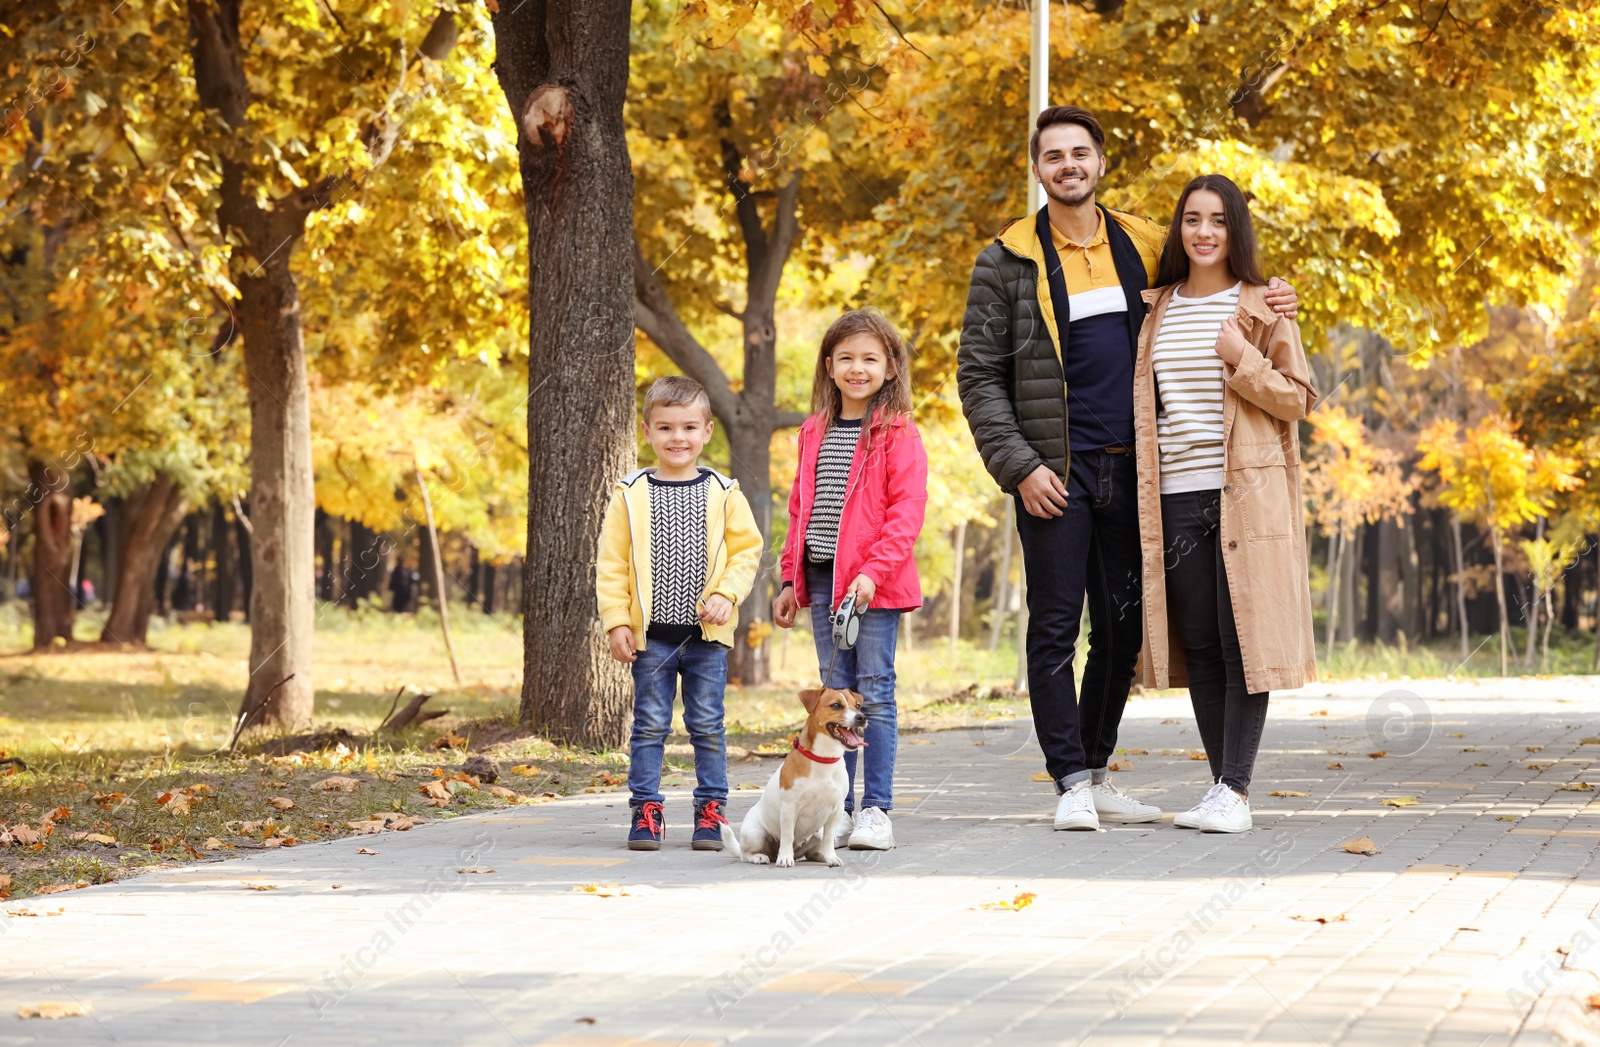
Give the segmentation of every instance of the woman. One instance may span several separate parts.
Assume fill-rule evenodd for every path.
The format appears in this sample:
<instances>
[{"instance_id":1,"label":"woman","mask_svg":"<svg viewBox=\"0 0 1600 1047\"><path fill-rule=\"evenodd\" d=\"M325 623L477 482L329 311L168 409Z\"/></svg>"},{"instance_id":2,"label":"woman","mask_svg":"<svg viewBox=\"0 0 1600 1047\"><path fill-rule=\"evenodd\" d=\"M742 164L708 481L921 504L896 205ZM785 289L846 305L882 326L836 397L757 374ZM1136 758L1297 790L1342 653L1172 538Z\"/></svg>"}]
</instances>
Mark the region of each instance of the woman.
<instances>
[{"instance_id":1,"label":"woman","mask_svg":"<svg viewBox=\"0 0 1600 1047\"><path fill-rule=\"evenodd\" d=\"M1148 688L1188 686L1214 785L1194 808L1176 817L1175 825L1213 832L1244 832L1252 826L1247 796L1272 688L1296 688L1316 677L1296 424L1317 401L1296 323L1267 307L1254 232L1244 195L1232 181L1218 174L1194 178L1181 194L1161 258L1158 288L1143 293L1152 306L1141 331L1135 375L1135 409L1143 570L1145 639L1144 682Z\"/></svg>"}]
</instances>

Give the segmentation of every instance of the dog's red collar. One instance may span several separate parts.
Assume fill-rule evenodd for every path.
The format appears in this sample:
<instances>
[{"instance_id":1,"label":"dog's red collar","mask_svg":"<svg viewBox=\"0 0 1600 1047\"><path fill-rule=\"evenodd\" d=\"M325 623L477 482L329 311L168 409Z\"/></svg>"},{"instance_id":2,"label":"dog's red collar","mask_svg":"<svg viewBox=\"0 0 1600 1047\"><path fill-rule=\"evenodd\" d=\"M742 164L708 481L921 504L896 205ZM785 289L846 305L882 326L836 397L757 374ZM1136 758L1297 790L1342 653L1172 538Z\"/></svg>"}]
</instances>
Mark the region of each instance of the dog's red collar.
<instances>
[{"instance_id":1,"label":"dog's red collar","mask_svg":"<svg viewBox=\"0 0 1600 1047\"><path fill-rule=\"evenodd\" d=\"M842 757L821 757L802 746L799 737L795 736L792 740L792 747L808 759L821 764L832 764L840 761Z\"/></svg>"}]
</instances>

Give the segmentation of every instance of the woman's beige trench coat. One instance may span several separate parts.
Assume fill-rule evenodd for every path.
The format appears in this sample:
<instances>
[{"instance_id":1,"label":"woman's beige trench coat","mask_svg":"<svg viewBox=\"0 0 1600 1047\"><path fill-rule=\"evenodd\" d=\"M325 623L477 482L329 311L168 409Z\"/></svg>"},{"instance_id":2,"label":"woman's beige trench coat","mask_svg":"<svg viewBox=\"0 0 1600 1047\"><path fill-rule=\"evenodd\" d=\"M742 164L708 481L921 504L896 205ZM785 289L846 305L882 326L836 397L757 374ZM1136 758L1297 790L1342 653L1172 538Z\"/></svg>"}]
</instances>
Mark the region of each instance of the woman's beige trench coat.
<instances>
[{"instance_id":1,"label":"woman's beige trench coat","mask_svg":"<svg viewBox=\"0 0 1600 1047\"><path fill-rule=\"evenodd\" d=\"M1295 688L1317 679L1303 518L1297 421L1306 417L1317 400L1296 322L1276 315L1264 301L1264 287L1244 284L1236 317L1248 347L1237 369L1225 365L1224 416L1225 479L1221 499L1220 540L1249 693ZM1134 400L1143 583L1144 640L1143 681L1146 688L1186 687L1185 652L1167 617L1165 559L1179 551L1165 549L1160 507L1156 385L1152 363L1152 345L1175 287L1144 291L1150 309L1140 334L1135 374Z\"/></svg>"}]
</instances>

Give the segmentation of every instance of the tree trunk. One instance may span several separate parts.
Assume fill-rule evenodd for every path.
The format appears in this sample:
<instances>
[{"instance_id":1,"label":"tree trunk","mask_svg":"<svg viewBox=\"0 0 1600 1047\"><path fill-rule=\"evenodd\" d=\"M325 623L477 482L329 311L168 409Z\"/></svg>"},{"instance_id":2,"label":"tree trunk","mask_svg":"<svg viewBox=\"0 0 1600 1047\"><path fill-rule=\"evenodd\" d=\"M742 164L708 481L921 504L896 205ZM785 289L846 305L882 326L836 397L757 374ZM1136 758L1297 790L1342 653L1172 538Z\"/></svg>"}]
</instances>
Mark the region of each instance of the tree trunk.
<instances>
[{"instance_id":1,"label":"tree trunk","mask_svg":"<svg viewBox=\"0 0 1600 1047\"><path fill-rule=\"evenodd\" d=\"M770 476L770 443L775 427L770 419L728 429L731 473L749 502L760 534L765 537L772 534L773 509ZM769 674L769 646L764 638L754 644L750 643L751 628L756 628L758 637L769 635L771 628L770 557L764 557L750 594L740 606L734 646L730 654L729 677L745 687L765 684Z\"/></svg>"},{"instance_id":2,"label":"tree trunk","mask_svg":"<svg viewBox=\"0 0 1600 1047\"><path fill-rule=\"evenodd\" d=\"M1505 591L1501 541L1498 528L1491 523L1489 527L1495 566L1496 594L1499 616L1500 652L1500 674L1503 678L1508 675L1508 659L1510 643L1508 614ZM1493 511L1493 500L1491 495L1490 504L1491 518Z\"/></svg>"},{"instance_id":3,"label":"tree trunk","mask_svg":"<svg viewBox=\"0 0 1600 1047\"><path fill-rule=\"evenodd\" d=\"M214 591L211 598L216 620L220 622L230 622L235 598L235 557L232 539L232 532L224 505L219 500L213 508L211 525L212 551L216 566Z\"/></svg>"},{"instance_id":4,"label":"tree trunk","mask_svg":"<svg viewBox=\"0 0 1600 1047\"><path fill-rule=\"evenodd\" d=\"M69 581L73 551L71 524L72 501L69 474L59 466L35 460L29 462L30 494L37 499L34 509L32 591L33 649L49 649L57 638L70 642L75 615L75 602Z\"/></svg>"},{"instance_id":5,"label":"tree trunk","mask_svg":"<svg viewBox=\"0 0 1600 1047\"><path fill-rule=\"evenodd\" d=\"M1526 601L1527 609L1523 614L1527 635L1523 664L1525 669L1532 670L1540 628L1540 618L1541 604L1545 598L1545 592L1541 590L1538 576L1530 575L1528 589L1532 597ZM1536 540L1543 540L1547 518L1541 516L1536 523Z\"/></svg>"},{"instance_id":6,"label":"tree trunk","mask_svg":"<svg viewBox=\"0 0 1600 1047\"><path fill-rule=\"evenodd\" d=\"M330 205L338 179L326 178L263 205L254 182L250 149L256 133L247 120L252 91L244 70L245 42L239 30L240 0L190 0L188 9L194 78L199 105L220 115L231 133L217 136L222 159L216 219L231 243L230 274L239 293L238 311L251 421L251 645L248 686L240 709L240 722L300 728L310 725L313 707L312 634L314 615L314 509L308 379L298 290L290 262L309 215Z\"/></svg>"},{"instance_id":7,"label":"tree trunk","mask_svg":"<svg viewBox=\"0 0 1600 1047\"><path fill-rule=\"evenodd\" d=\"M1456 583L1457 613L1460 625L1461 657L1464 663L1469 657L1469 628L1465 590L1465 575L1464 550L1461 519L1459 513L1451 512L1451 519L1456 565Z\"/></svg>"},{"instance_id":8,"label":"tree trunk","mask_svg":"<svg viewBox=\"0 0 1600 1047\"><path fill-rule=\"evenodd\" d=\"M950 592L948 643L948 653L953 660L959 635L965 546L967 523L964 519L954 528L954 549L955 561Z\"/></svg>"},{"instance_id":9,"label":"tree trunk","mask_svg":"<svg viewBox=\"0 0 1600 1047\"><path fill-rule=\"evenodd\" d=\"M165 568L164 556L187 511L187 501L173 476L165 472L157 472L151 482L130 495L121 506L116 537L116 555L117 575L110 612L102 631L101 642L142 647L146 643L149 620L156 606L158 572Z\"/></svg>"},{"instance_id":10,"label":"tree trunk","mask_svg":"<svg viewBox=\"0 0 1600 1047\"><path fill-rule=\"evenodd\" d=\"M529 306L537 320L530 325L529 390L539 407L529 415L528 545L523 572L524 676L519 719L558 740L587 747L616 747L626 740L632 694L628 672L611 658L595 612L595 569L602 518L612 482L635 462L632 273L632 176L622 116L629 68L630 5L620 0L521 0L492 14L497 46L496 72L519 131L519 154L529 234Z\"/></svg>"},{"instance_id":11,"label":"tree trunk","mask_svg":"<svg viewBox=\"0 0 1600 1047\"><path fill-rule=\"evenodd\" d=\"M334 548L334 532L331 520L326 512L319 508L314 512L314 541L316 561L316 598L324 602L332 602L334 595L334 577L335 571Z\"/></svg>"},{"instance_id":12,"label":"tree trunk","mask_svg":"<svg viewBox=\"0 0 1600 1047\"><path fill-rule=\"evenodd\" d=\"M1376 525L1376 560L1372 581L1374 588L1374 622L1375 634L1383 643L1394 644L1401 626L1403 590L1400 565L1401 547L1398 524L1393 517L1385 517Z\"/></svg>"},{"instance_id":13,"label":"tree trunk","mask_svg":"<svg viewBox=\"0 0 1600 1047\"><path fill-rule=\"evenodd\" d=\"M1347 543L1343 538L1341 530L1336 530L1329 537L1328 569L1327 612L1325 625L1328 656L1332 660L1336 647L1341 593L1342 561L1343 548Z\"/></svg>"},{"instance_id":14,"label":"tree trunk","mask_svg":"<svg viewBox=\"0 0 1600 1047\"><path fill-rule=\"evenodd\" d=\"M1423 611L1422 576L1417 537L1417 532L1421 515L1413 511L1397 533L1401 588L1399 627L1405 638L1414 645L1422 638L1424 631L1422 624Z\"/></svg>"},{"instance_id":15,"label":"tree trunk","mask_svg":"<svg viewBox=\"0 0 1600 1047\"><path fill-rule=\"evenodd\" d=\"M356 607L366 598L383 591L383 570L386 565L384 553L376 534L360 521L350 520L349 525L349 541L340 562L342 602L349 607Z\"/></svg>"},{"instance_id":16,"label":"tree trunk","mask_svg":"<svg viewBox=\"0 0 1600 1047\"><path fill-rule=\"evenodd\" d=\"M1014 501L1006 496L1004 519L999 536L1003 544L1001 559L995 593L988 649L992 652L997 650L1003 630L1004 620L1010 612L1010 572L1013 546L1015 539Z\"/></svg>"},{"instance_id":17,"label":"tree trunk","mask_svg":"<svg viewBox=\"0 0 1600 1047\"><path fill-rule=\"evenodd\" d=\"M250 609L253 596L253 545L246 515L248 511L240 502L235 500L236 512L234 536L239 548L238 573L242 594L241 603L245 622L250 622Z\"/></svg>"},{"instance_id":18,"label":"tree trunk","mask_svg":"<svg viewBox=\"0 0 1600 1047\"><path fill-rule=\"evenodd\" d=\"M424 548L428 552L432 567L433 582L442 632L456 686L461 687L461 678L449 628L447 595L439 539L426 479L419 468L414 468L425 511L427 538Z\"/></svg>"}]
</instances>

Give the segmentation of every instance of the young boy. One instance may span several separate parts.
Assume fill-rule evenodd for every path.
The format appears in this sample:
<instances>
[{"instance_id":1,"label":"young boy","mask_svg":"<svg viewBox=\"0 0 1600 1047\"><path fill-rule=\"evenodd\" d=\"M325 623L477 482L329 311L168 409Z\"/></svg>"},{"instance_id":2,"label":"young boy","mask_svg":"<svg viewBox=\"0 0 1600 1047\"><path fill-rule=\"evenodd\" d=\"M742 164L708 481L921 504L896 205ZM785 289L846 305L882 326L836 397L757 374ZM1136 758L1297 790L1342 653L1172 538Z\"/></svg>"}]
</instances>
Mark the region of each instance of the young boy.
<instances>
[{"instance_id":1,"label":"young boy","mask_svg":"<svg viewBox=\"0 0 1600 1047\"><path fill-rule=\"evenodd\" d=\"M659 465L633 472L618 483L604 520L597 571L597 601L613 658L632 665L635 693L629 777L632 818L628 847L634 850L658 850L665 831L660 783L665 739L670 729L674 694L681 676L685 722L695 753L693 849L720 851L727 793L723 698L737 605L750 593L763 545L751 509L736 482L696 463L714 428L704 387L689 378L673 376L655 380L645 396L642 425Z\"/></svg>"}]
</instances>

